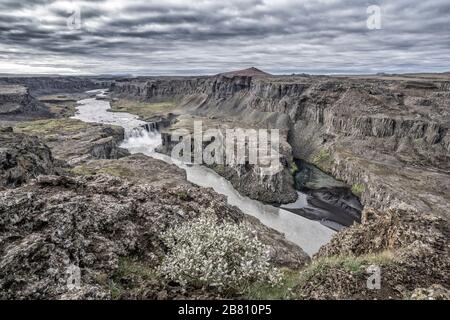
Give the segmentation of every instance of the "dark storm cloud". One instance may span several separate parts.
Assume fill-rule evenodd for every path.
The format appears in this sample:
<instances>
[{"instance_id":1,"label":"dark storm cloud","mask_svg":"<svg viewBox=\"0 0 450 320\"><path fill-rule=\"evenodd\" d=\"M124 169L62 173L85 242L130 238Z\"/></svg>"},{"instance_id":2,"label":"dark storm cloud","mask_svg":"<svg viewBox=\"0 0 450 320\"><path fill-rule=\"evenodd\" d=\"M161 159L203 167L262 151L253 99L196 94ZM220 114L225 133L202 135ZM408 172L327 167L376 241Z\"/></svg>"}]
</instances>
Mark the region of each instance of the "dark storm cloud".
<instances>
[{"instance_id":1,"label":"dark storm cloud","mask_svg":"<svg viewBox=\"0 0 450 320\"><path fill-rule=\"evenodd\" d=\"M20 1L0 0L0 72L70 72L89 73L121 72L142 74L215 73L225 70L255 65L271 72L310 72L323 73L346 72L380 72L442 71L449 66L450 40L449 30L450 2L446 0L423 1L419 0L346 0L273 0L189 1L183 0L151 1L140 0L130 1L109 0L99 1ZM369 5L379 5L381 9L382 30L369 30L366 25L368 15L366 11ZM67 28L67 18L77 7L81 12L81 30Z\"/></svg>"}]
</instances>

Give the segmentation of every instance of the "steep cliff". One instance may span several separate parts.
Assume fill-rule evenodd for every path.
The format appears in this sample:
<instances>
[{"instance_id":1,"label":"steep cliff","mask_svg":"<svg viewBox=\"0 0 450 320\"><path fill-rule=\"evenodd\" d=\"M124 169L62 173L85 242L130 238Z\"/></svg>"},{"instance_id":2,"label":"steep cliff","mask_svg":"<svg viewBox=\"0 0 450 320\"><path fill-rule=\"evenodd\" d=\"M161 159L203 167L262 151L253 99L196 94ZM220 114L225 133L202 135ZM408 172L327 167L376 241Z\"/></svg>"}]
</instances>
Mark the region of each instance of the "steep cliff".
<instances>
[{"instance_id":1,"label":"steep cliff","mask_svg":"<svg viewBox=\"0 0 450 320\"><path fill-rule=\"evenodd\" d=\"M427 299L448 299L450 292L448 286L450 279L448 223L444 220L433 215L418 211L414 208L403 204L383 212L367 208L363 213L362 222L338 233L330 243L324 246L314 258L312 263L303 273L303 280L296 289L300 297L310 299L408 299L412 298ZM379 286L375 288L376 282L370 282L369 276L376 275L377 271L379 276Z\"/></svg>"},{"instance_id":2,"label":"steep cliff","mask_svg":"<svg viewBox=\"0 0 450 320\"><path fill-rule=\"evenodd\" d=\"M320 250L308 267L300 272L298 283L292 291L300 298L319 299L388 299L397 298L448 299L449 264L450 168L450 78L420 78L413 76L371 77L232 77L218 76L214 77L166 79L136 79L115 84L113 90L120 96L148 101L175 98L179 106L179 114L188 113L201 119L213 119L234 125L264 128L278 128L286 131L292 157L304 159L352 186L353 193L359 197L365 206L361 222L337 233L331 242ZM381 288L376 290L369 288L367 280L370 274L371 267L381 271ZM254 179L246 185L259 183Z\"/></svg>"},{"instance_id":3,"label":"steep cliff","mask_svg":"<svg viewBox=\"0 0 450 320\"><path fill-rule=\"evenodd\" d=\"M47 108L40 102L30 95L28 88L18 85L0 85L0 114L1 120L20 120L44 117L51 117L51 115Z\"/></svg>"},{"instance_id":4,"label":"steep cliff","mask_svg":"<svg viewBox=\"0 0 450 320\"><path fill-rule=\"evenodd\" d=\"M0 77L0 84L8 85L21 85L27 87L34 96L45 94L49 94L61 92L65 93L78 92L108 87L110 84L110 80L106 79L89 77L61 76L14 77Z\"/></svg>"},{"instance_id":5,"label":"steep cliff","mask_svg":"<svg viewBox=\"0 0 450 320\"><path fill-rule=\"evenodd\" d=\"M257 113L276 113L276 117L288 116L293 125L301 120L322 127L325 133L339 135L352 135L360 138L365 137L387 138L388 137L422 139L429 145L441 144L448 152L450 140L447 134L449 125L449 115L448 104L450 100L449 81L428 82L424 82L424 87L411 87L411 81L364 80L348 78L316 77L276 77L256 78L241 76L228 77L224 76L211 77L155 79L148 78L117 81L111 86L116 95L145 100L161 100L177 97L181 100L180 105L188 110L210 115L216 113L229 116L241 116L241 111L255 114L253 118L249 116L248 120L258 121Z\"/></svg>"},{"instance_id":6,"label":"steep cliff","mask_svg":"<svg viewBox=\"0 0 450 320\"><path fill-rule=\"evenodd\" d=\"M229 132L246 126L237 122L226 122L219 120L194 117L187 115L180 115L169 125L161 130L162 144L157 151L171 156L179 143L178 134L174 135L175 132L183 132L181 140L190 139L190 144L193 159L186 159L193 163L194 159L195 131L194 122L201 119L203 132L210 130L215 130L221 138L221 145L220 152L222 156L220 163L204 164L229 181L241 194L267 203L284 204L295 202L298 196L297 192L294 187L294 180L290 170L293 165L291 146L287 142L287 135L282 132L279 136L279 147L278 152L267 152L266 157L262 157L255 162L250 160L249 156L251 133L255 133L256 143L260 143L257 130L253 130L247 127L248 131L244 132L245 138L241 136L236 142L232 160L227 156L226 147ZM202 143L205 152L211 143L217 144L216 140L211 139ZM244 157L239 161L237 157L237 148L245 151ZM266 147L270 147L271 143L269 138ZM267 137L271 136L270 130ZM175 154L175 158L181 155ZM269 175L268 170L271 170Z\"/></svg>"},{"instance_id":7,"label":"steep cliff","mask_svg":"<svg viewBox=\"0 0 450 320\"><path fill-rule=\"evenodd\" d=\"M16 187L25 183L41 174L53 174L57 171L56 167L57 165L53 157L49 148L40 140L36 137L33 137L22 134L13 133L12 128L0 129L0 189L3 187Z\"/></svg>"},{"instance_id":8,"label":"steep cliff","mask_svg":"<svg viewBox=\"0 0 450 320\"><path fill-rule=\"evenodd\" d=\"M236 76L228 77L223 75L214 77L176 78L142 78L125 80L114 83L112 90L117 96L149 101L177 100L180 112L202 117L215 118L261 128L276 128L287 130L293 156L307 160L348 183L361 189L362 202L383 210L398 201L411 201L423 210L450 212L448 205L450 157L450 109L450 79L417 79L410 77L377 78L306 76L284 77L255 77ZM415 177L419 184L411 184L409 179Z\"/></svg>"},{"instance_id":9,"label":"steep cliff","mask_svg":"<svg viewBox=\"0 0 450 320\"><path fill-rule=\"evenodd\" d=\"M91 159L117 159L122 157L128 155L127 151L119 147L124 138L124 130L120 127L97 124L82 123L84 122L74 119L48 119L28 122L21 122L14 127L14 132L40 137L44 143L50 147L55 158L66 161L71 165L77 165Z\"/></svg>"}]
</instances>

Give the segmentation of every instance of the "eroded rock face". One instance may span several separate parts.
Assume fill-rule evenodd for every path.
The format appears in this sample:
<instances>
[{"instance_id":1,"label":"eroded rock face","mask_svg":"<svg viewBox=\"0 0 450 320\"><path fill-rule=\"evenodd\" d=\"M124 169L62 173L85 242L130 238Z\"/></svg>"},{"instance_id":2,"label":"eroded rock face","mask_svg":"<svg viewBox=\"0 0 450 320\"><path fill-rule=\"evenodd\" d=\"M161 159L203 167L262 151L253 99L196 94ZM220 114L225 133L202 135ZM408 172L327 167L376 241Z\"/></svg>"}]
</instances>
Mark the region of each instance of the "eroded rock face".
<instances>
[{"instance_id":1,"label":"eroded rock face","mask_svg":"<svg viewBox=\"0 0 450 320\"><path fill-rule=\"evenodd\" d=\"M384 210L400 201L411 203L423 211L450 214L448 192L449 186L450 140L450 112L448 108L450 104L449 79L442 77L424 79L413 76L381 77L270 76L264 77L227 76L159 79L154 78L126 80L115 83L112 89L116 95L148 101L170 99L175 99L180 107L180 111L198 116L213 117L227 121L244 123L261 128L279 128L288 132L288 141L292 148L292 157L306 160L351 185L357 184L364 187L361 196L363 204ZM441 190L429 190L425 184L418 188L403 176L413 177L412 171L420 172L420 181L436 181L427 185L440 185Z\"/></svg>"},{"instance_id":2,"label":"eroded rock face","mask_svg":"<svg viewBox=\"0 0 450 320\"><path fill-rule=\"evenodd\" d=\"M23 134L17 134L12 132L12 128L9 130L3 129L0 133L0 187L16 187L42 174L51 174L55 173L55 162L51 153L50 149L37 138L28 136Z\"/></svg>"},{"instance_id":3,"label":"eroded rock face","mask_svg":"<svg viewBox=\"0 0 450 320\"><path fill-rule=\"evenodd\" d=\"M449 300L450 298L450 290L446 289L446 288L440 285L433 285L428 288L419 288L415 289L411 296L412 301L413 300Z\"/></svg>"},{"instance_id":4,"label":"eroded rock face","mask_svg":"<svg viewBox=\"0 0 450 320\"><path fill-rule=\"evenodd\" d=\"M112 86L113 91L120 96L149 100L167 99L168 97L175 98L182 98L187 95L194 94L212 94L217 99L230 97L242 90L248 89L252 78L244 76L227 77L223 76L217 77L176 78L164 80L154 78L139 80L126 80L116 81Z\"/></svg>"},{"instance_id":5,"label":"eroded rock face","mask_svg":"<svg viewBox=\"0 0 450 320\"><path fill-rule=\"evenodd\" d=\"M32 119L34 118L51 117L51 114L45 106L33 97L30 94L28 88L18 85L0 85L0 120L7 120L12 121Z\"/></svg>"},{"instance_id":6,"label":"eroded rock face","mask_svg":"<svg viewBox=\"0 0 450 320\"><path fill-rule=\"evenodd\" d=\"M175 121L175 125L163 130L161 134L162 138L162 144L158 149L159 152L170 155L179 143L177 135L172 137L175 129L187 131L191 135L183 135L181 141L187 139L191 139L192 152L195 144L193 126L193 121L202 121L203 130L214 129L220 131L222 138L221 142L223 158L221 163L215 163L207 166L223 177L230 181L234 188L241 194L266 203L282 204L295 202L298 196L297 192L294 187L294 180L289 168L293 162L291 155L292 151L289 145L286 141L287 137L282 135L280 137L279 154L273 157L269 152L267 158L268 164L263 166L260 162L254 163L249 161L249 146L248 139L242 144L242 148L246 150L244 160L240 161L229 161L227 158L225 142L227 134L225 130L234 128L225 124L220 124L214 120L195 117L181 117ZM203 150L206 150L211 141L203 142ZM271 165L275 168L272 173L269 170ZM234 123L235 128L242 128L238 124ZM236 146L234 155L236 156L238 146ZM279 164L279 169L275 167ZM268 136L272 134L269 131Z\"/></svg>"},{"instance_id":7,"label":"eroded rock face","mask_svg":"<svg viewBox=\"0 0 450 320\"><path fill-rule=\"evenodd\" d=\"M232 166L228 165L214 165L209 167L229 181L240 194L265 203L280 204L285 204L295 202L298 196L296 191L293 186L293 178L288 169L283 167L277 174L262 174L262 168L256 165L236 165Z\"/></svg>"},{"instance_id":8,"label":"eroded rock face","mask_svg":"<svg viewBox=\"0 0 450 320\"><path fill-rule=\"evenodd\" d=\"M109 87L109 82L105 79L98 79L86 77L56 76L58 77L0 77L0 84L19 85L27 87L33 95L48 94L62 92L66 93L73 92L78 92Z\"/></svg>"},{"instance_id":9,"label":"eroded rock face","mask_svg":"<svg viewBox=\"0 0 450 320\"><path fill-rule=\"evenodd\" d=\"M446 221L431 214L418 212L413 208L404 205L382 212L367 208L363 213L362 223L351 227L336 234L330 243L321 248L313 259L313 263L322 263L326 266L306 283L298 289L302 296L314 299L388 299L412 297L419 299L438 298L448 296L448 291L447 287L450 280L449 248L449 226ZM370 266L379 268L381 279L380 288L371 288L366 284L372 272L367 271ZM434 290L418 289L430 287L435 288L441 288L438 295Z\"/></svg>"},{"instance_id":10,"label":"eroded rock face","mask_svg":"<svg viewBox=\"0 0 450 320\"><path fill-rule=\"evenodd\" d=\"M210 190L186 184L175 187L144 185L135 185L110 176L98 175L89 177L40 176L36 182L20 188L0 193L0 250L0 298L4 299L111 298L111 288L108 284L118 269L121 258L135 259L148 268L156 266L166 251L159 237L164 230L201 214L214 214L218 219L239 223L246 221L260 236L260 240L271 245L273 260L278 264L299 267L309 259L298 247L284 240L283 236L260 224L257 220L245 218L239 210L226 204L226 199ZM173 298L195 293L182 293L178 288L162 287L159 282L149 281L144 283L138 282L135 286L145 288L139 298L159 298L162 291L165 298ZM75 288L71 286L73 278L78 272L82 277Z\"/></svg>"},{"instance_id":11,"label":"eroded rock face","mask_svg":"<svg viewBox=\"0 0 450 320\"><path fill-rule=\"evenodd\" d=\"M98 124L90 124L74 119L53 119L49 120L44 120L20 123L14 127L15 132L24 133L30 135L35 135L42 139L50 148L55 158L66 161L70 165L77 165L91 159L117 159L130 154L124 149L120 148L120 144L124 138L124 129L120 127Z\"/></svg>"},{"instance_id":12,"label":"eroded rock face","mask_svg":"<svg viewBox=\"0 0 450 320\"><path fill-rule=\"evenodd\" d=\"M224 77L134 80L117 83L113 89L117 94L144 100L163 100L173 96L178 102L181 112L264 128L286 129L293 157L306 160L350 185L367 209L363 212L362 224L356 224L338 233L331 242L321 250L307 271L308 281L297 288L299 297L317 299L377 299L444 296L448 295L449 267L450 165L450 78L440 77L426 79L413 76L354 77ZM365 269L372 265L380 266L382 274L381 290L373 290L367 287L368 274Z\"/></svg>"},{"instance_id":13,"label":"eroded rock face","mask_svg":"<svg viewBox=\"0 0 450 320\"><path fill-rule=\"evenodd\" d=\"M418 246L419 242L429 247L436 252L436 256L443 258L448 255L449 244L449 240L446 236L449 230L449 226L442 219L432 215L418 212L413 208L404 205L399 208L392 208L384 212L368 208L363 211L361 224L355 225L337 234L331 242L320 249L317 255L318 257L345 254L352 254L359 255L386 250L398 250L415 244Z\"/></svg>"},{"instance_id":14,"label":"eroded rock face","mask_svg":"<svg viewBox=\"0 0 450 320\"><path fill-rule=\"evenodd\" d=\"M94 175L100 173L107 174L121 178L133 183L146 184L152 184L153 186L168 187L173 187L181 185L190 185L186 178L186 171L175 166L169 165L162 161L155 161L151 158L142 154L135 154L118 159L109 159L107 160L93 159L78 165L71 170L73 173L81 175Z\"/></svg>"}]
</instances>

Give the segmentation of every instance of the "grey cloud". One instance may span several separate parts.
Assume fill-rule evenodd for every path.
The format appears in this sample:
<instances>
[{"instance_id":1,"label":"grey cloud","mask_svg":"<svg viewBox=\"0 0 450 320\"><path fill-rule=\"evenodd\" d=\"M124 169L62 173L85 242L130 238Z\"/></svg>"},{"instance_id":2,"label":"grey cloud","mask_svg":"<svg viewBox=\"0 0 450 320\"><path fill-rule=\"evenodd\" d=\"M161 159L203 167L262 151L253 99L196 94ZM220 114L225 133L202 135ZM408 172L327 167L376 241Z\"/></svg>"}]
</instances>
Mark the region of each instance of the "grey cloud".
<instances>
[{"instance_id":1,"label":"grey cloud","mask_svg":"<svg viewBox=\"0 0 450 320\"><path fill-rule=\"evenodd\" d=\"M256 65L273 73L294 72L328 73L345 72L379 72L444 71L450 64L450 37L449 33L450 7L448 0L387 0L383 1L331 0L293 0L271 1L267 0L195 1L146 1L142 0L124 1L117 7L117 2L105 1L71 1L81 8L82 30L69 30L66 25L66 19L71 12L64 2L54 1L15 1L3 0L0 4L0 72L8 71L11 65L46 66L52 74L60 68L65 70L69 60L74 71L82 73L131 72L138 74L216 73L225 70ZM367 5L378 4L382 7L382 30L368 30L366 26ZM38 62L44 57L52 62L43 64Z\"/></svg>"}]
</instances>

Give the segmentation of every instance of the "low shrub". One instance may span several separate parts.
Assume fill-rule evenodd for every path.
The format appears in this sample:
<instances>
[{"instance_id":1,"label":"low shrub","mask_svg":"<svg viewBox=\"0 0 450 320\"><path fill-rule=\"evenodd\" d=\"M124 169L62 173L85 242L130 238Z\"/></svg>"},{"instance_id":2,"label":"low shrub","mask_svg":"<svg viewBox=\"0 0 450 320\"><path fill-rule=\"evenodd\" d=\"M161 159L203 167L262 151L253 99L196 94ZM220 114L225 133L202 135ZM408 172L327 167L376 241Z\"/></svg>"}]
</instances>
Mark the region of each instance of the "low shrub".
<instances>
[{"instance_id":1,"label":"low shrub","mask_svg":"<svg viewBox=\"0 0 450 320\"><path fill-rule=\"evenodd\" d=\"M220 292L239 293L251 284L260 283L275 285L279 283L281 277L280 272L269 263L269 254L267 246L261 243L250 231L245 225L225 222L220 223L213 218L202 216L196 219L169 230L163 234L162 238L169 251L158 270L162 277L168 280L177 282L184 287L190 287L206 289Z\"/></svg>"}]
</instances>

